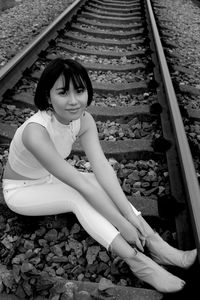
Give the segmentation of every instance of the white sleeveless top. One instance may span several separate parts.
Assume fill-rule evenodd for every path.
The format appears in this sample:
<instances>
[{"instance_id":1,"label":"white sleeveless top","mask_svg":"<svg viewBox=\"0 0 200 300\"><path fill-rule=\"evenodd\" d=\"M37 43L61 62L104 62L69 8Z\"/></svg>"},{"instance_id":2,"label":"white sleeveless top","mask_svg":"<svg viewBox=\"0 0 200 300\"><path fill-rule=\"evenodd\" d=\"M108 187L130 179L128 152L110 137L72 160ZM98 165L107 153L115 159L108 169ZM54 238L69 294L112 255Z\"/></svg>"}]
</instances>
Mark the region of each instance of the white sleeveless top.
<instances>
[{"instance_id":1,"label":"white sleeveless top","mask_svg":"<svg viewBox=\"0 0 200 300\"><path fill-rule=\"evenodd\" d=\"M80 119L70 122L68 126L61 123L57 120L53 114L51 115L45 111L39 111L36 113L22 124L16 131L12 141L10 145L8 160L12 169L19 174L23 176L28 177L32 179L38 179L47 176L49 173L38 161L25 147L22 141L22 134L24 129L27 124L32 123L36 123L40 124L45 127L49 134L58 152L64 159L69 155L72 149L72 146L76 139L80 129Z\"/></svg>"}]
</instances>

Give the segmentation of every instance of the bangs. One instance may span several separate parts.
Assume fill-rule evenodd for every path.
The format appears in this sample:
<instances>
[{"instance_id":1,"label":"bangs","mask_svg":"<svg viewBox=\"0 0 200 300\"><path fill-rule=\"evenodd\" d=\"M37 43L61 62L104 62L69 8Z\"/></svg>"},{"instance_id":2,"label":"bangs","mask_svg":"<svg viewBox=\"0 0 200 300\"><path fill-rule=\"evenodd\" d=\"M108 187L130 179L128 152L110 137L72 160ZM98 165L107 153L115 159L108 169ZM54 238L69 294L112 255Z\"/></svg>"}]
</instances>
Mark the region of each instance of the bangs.
<instances>
[{"instance_id":1,"label":"bangs","mask_svg":"<svg viewBox=\"0 0 200 300\"><path fill-rule=\"evenodd\" d=\"M69 84L71 80L74 87L76 90L80 88L83 89L87 89L87 85L85 80L84 79L82 74L76 70L75 70L71 68L67 65L66 65L64 70L63 71L62 75L63 79L63 84L64 92L68 91L69 89Z\"/></svg>"}]
</instances>

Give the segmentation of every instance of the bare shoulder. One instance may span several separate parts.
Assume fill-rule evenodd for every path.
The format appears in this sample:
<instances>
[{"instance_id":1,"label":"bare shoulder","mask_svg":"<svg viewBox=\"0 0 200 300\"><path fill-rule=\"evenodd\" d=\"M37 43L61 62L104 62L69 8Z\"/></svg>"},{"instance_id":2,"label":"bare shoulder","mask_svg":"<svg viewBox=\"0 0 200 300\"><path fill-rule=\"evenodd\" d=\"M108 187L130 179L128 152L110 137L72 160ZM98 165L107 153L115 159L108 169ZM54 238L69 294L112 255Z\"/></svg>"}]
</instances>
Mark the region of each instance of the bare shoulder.
<instances>
[{"instance_id":1,"label":"bare shoulder","mask_svg":"<svg viewBox=\"0 0 200 300\"><path fill-rule=\"evenodd\" d=\"M33 123L35 122L27 124L23 131L22 136L22 140L25 145L31 143L31 144L36 142L38 145L39 141L43 141L49 139L49 135L45 127L37 123Z\"/></svg>"}]
</instances>

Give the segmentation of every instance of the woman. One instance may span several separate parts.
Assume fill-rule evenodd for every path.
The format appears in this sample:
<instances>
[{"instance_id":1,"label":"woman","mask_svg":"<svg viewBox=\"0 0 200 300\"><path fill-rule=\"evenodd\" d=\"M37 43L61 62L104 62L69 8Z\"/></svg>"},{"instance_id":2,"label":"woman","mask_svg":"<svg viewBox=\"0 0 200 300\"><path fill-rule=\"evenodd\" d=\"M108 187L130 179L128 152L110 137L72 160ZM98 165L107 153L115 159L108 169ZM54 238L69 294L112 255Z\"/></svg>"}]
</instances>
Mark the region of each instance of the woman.
<instances>
[{"instance_id":1,"label":"woman","mask_svg":"<svg viewBox=\"0 0 200 300\"><path fill-rule=\"evenodd\" d=\"M4 172L3 187L5 200L9 208L19 214L33 216L49 215L70 212L74 213L84 228L91 236L108 250L112 250L126 262L137 277L151 285L159 291L165 293L176 292L182 289L186 282L168 272L156 263L173 265L188 269L195 261L197 254L197 250L183 251L174 248L169 245L156 233L151 228L136 209L130 204L122 190L114 171L105 157L100 145L96 125L90 113L86 112L86 107L90 105L93 95L92 85L85 68L73 60L57 58L46 67L38 83L34 100L38 112L22 124L16 132L10 146L8 161ZM80 172L68 163L65 159L70 153L73 143L78 137L92 167L94 174ZM148 247L154 261L142 253L144 245Z\"/></svg>"}]
</instances>

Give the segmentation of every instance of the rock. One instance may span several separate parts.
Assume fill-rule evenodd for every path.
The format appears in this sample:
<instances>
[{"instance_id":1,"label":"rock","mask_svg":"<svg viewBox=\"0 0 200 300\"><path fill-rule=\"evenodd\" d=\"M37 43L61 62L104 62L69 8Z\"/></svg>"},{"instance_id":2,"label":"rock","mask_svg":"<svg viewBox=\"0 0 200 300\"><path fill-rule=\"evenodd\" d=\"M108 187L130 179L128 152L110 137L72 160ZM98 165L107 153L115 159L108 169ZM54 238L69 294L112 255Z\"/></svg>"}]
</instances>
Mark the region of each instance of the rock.
<instances>
[{"instance_id":1,"label":"rock","mask_svg":"<svg viewBox=\"0 0 200 300\"><path fill-rule=\"evenodd\" d=\"M83 250L83 248L82 244L76 240L71 238L68 242L68 245L70 250L73 249L77 257L78 258L82 256L83 252L82 248Z\"/></svg>"},{"instance_id":2,"label":"rock","mask_svg":"<svg viewBox=\"0 0 200 300\"><path fill-rule=\"evenodd\" d=\"M128 176L128 179L132 181L139 181L140 180L139 171L137 170L132 171Z\"/></svg>"},{"instance_id":3,"label":"rock","mask_svg":"<svg viewBox=\"0 0 200 300\"><path fill-rule=\"evenodd\" d=\"M24 281L22 285L24 291L26 295L30 297L32 294L32 288L30 284L29 285L28 281Z\"/></svg>"},{"instance_id":4,"label":"rock","mask_svg":"<svg viewBox=\"0 0 200 300\"><path fill-rule=\"evenodd\" d=\"M68 256L68 260L73 266L77 264L77 258L74 254L71 254Z\"/></svg>"},{"instance_id":5,"label":"rock","mask_svg":"<svg viewBox=\"0 0 200 300\"><path fill-rule=\"evenodd\" d=\"M35 257L30 259L30 263L34 265L38 265L41 261L41 258L39 257Z\"/></svg>"},{"instance_id":6,"label":"rock","mask_svg":"<svg viewBox=\"0 0 200 300\"><path fill-rule=\"evenodd\" d=\"M111 263L110 270L110 271L112 275L116 275L119 276L120 274L119 270L117 266L115 264Z\"/></svg>"},{"instance_id":7,"label":"rock","mask_svg":"<svg viewBox=\"0 0 200 300\"><path fill-rule=\"evenodd\" d=\"M59 276L63 275L65 272L65 270L61 267L60 267L56 270L56 274Z\"/></svg>"},{"instance_id":8,"label":"rock","mask_svg":"<svg viewBox=\"0 0 200 300\"><path fill-rule=\"evenodd\" d=\"M108 255L106 251L100 251L99 254L99 258L102 260L100 261L107 262L111 259L110 258Z\"/></svg>"},{"instance_id":9,"label":"rock","mask_svg":"<svg viewBox=\"0 0 200 300\"><path fill-rule=\"evenodd\" d=\"M17 297L18 295L19 299L25 299L26 295L21 285L18 285L15 293Z\"/></svg>"},{"instance_id":10,"label":"rock","mask_svg":"<svg viewBox=\"0 0 200 300\"><path fill-rule=\"evenodd\" d=\"M46 272L44 271L42 272L41 272L39 277L38 278L35 286L35 290L38 292L45 290L48 290L53 287L53 286L55 282L55 281L54 277L48 276L50 275Z\"/></svg>"},{"instance_id":11,"label":"rock","mask_svg":"<svg viewBox=\"0 0 200 300\"><path fill-rule=\"evenodd\" d=\"M66 300L73 300L74 298L74 291L75 293L78 289L78 287L75 283L68 281L70 282L66 282L64 286L65 287L65 291L62 296L65 296L65 298L61 298L61 299Z\"/></svg>"},{"instance_id":12,"label":"rock","mask_svg":"<svg viewBox=\"0 0 200 300\"><path fill-rule=\"evenodd\" d=\"M70 234L73 235L77 233L79 233L81 228L80 227L76 222L72 227L70 231Z\"/></svg>"},{"instance_id":13,"label":"rock","mask_svg":"<svg viewBox=\"0 0 200 300\"><path fill-rule=\"evenodd\" d=\"M60 295L56 295L52 297L51 296L50 300L59 300L60 299Z\"/></svg>"},{"instance_id":14,"label":"rock","mask_svg":"<svg viewBox=\"0 0 200 300\"><path fill-rule=\"evenodd\" d=\"M65 236L67 237L69 235L69 231L67 227L63 227L65 228L62 228L61 232L64 233Z\"/></svg>"},{"instance_id":15,"label":"rock","mask_svg":"<svg viewBox=\"0 0 200 300\"><path fill-rule=\"evenodd\" d=\"M2 293L4 289L4 287L2 279L0 277L0 293Z\"/></svg>"},{"instance_id":16,"label":"rock","mask_svg":"<svg viewBox=\"0 0 200 300\"><path fill-rule=\"evenodd\" d=\"M50 262L59 263L65 263L69 261L68 257L66 256L53 256L50 260Z\"/></svg>"},{"instance_id":17,"label":"rock","mask_svg":"<svg viewBox=\"0 0 200 300\"><path fill-rule=\"evenodd\" d=\"M33 241L25 240L24 244L24 248L27 249L34 249L34 242Z\"/></svg>"},{"instance_id":18,"label":"rock","mask_svg":"<svg viewBox=\"0 0 200 300\"><path fill-rule=\"evenodd\" d=\"M1 281L2 281L4 286L10 289L12 289L14 283L14 279L13 272L14 271L5 269L4 274L3 272L0 276Z\"/></svg>"},{"instance_id":19,"label":"rock","mask_svg":"<svg viewBox=\"0 0 200 300\"><path fill-rule=\"evenodd\" d=\"M27 262L23 262L21 268L21 272L24 273L32 271L34 268L34 267L31 263Z\"/></svg>"},{"instance_id":20,"label":"rock","mask_svg":"<svg viewBox=\"0 0 200 300\"><path fill-rule=\"evenodd\" d=\"M37 230L35 231L37 232L35 232L37 236L42 237L46 232L46 231L45 227L41 227Z\"/></svg>"},{"instance_id":21,"label":"rock","mask_svg":"<svg viewBox=\"0 0 200 300\"><path fill-rule=\"evenodd\" d=\"M100 246L92 246L90 247L89 247L86 254L86 258L89 265L94 263L95 260L100 250Z\"/></svg>"},{"instance_id":22,"label":"rock","mask_svg":"<svg viewBox=\"0 0 200 300\"><path fill-rule=\"evenodd\" d=\"M55 255L59 257L60 255L60 257L63 256L63 252L60 246L58 245L54 245L50 248L51 250Z\"/></svg>"},{"instance_id":23,"label":"rock","mask_svg":"<svg viewBox=\"0 0 200 300\"><path fill-rule=\"evenodd\" d=\"M103 291L108 290L106 289L114 288L115 286L111 281L105 278L101 278L101 279L98 285L98 290Z\"/></svg>"},{"instance_id":24,"label":"rock","mask_svg":"<svg viewBox=\"0 0 200 300\"><path fill-rule=\"evenodd\" d=\"M75 300L92 300L91 296L90 295L87 291L80 291L77 293L75 293Z\"/></svg>"},{"instance_id":25,"label":"rock","mask_svg":"<svg viewBox=\"0 0 200 300\"><path fill-rule=\"evenodd\" d=\"M12 260L12 264L19 264L24 262L26 258L25 254L23 253L16 255Z\"/></svg>"},{"instance_id":26,"label":"rock","mask_svg":"<svg viewBox=\"0 0 200 300\"><path fill-rule=\"evenodd\" d=\"M58 233L56 229L52 229L50 230L46 233L44 237L47 241L52 242L58 241L57 240Z\"/></svg>"},{"instance_id":27,"label":"rock","mask_svg":"<svg viewBox=\"0 0 200 300\"><path fill-rule=\"evenodd\" d=\"M66 291L66 285L65 287L66 281L66 280L61 277L57 277L57 279L55 276L55 281L53 286L50 290L50 293L52 296L63 293Z\"/></svg>"},{"instance_id":28,"label":"rock","mask_svg":"<svg viewBox=\"0 0 200 300\"><path fill-rule=\"evenodd\" d=\"M85 268L79 265L78 265L74 267L71 271L72 274L77 275L85 271Z\"/></svg>"},{"instance_id":29,"label":"rock","mask_svg":"<svg viewBox=\"0 0 200 300\"><path fill-rule=\"evenodd\" d=\"M20 273L21 269L19 265L13 265L13 276L16 283L20 283L19 282L21 278Z\"/></svg>"},{"instance_id":30,"label":"rock","mask_svg":"<svg viewBox=\"0 0 200 300\"><path fill-rule=\"evenodd\" d=\"M97 272L98 264L96 260L95 263L91 264L89 264L86 266L86 270L85 271L86 273L95 274Z\"/></svg>"}]
</instances>

